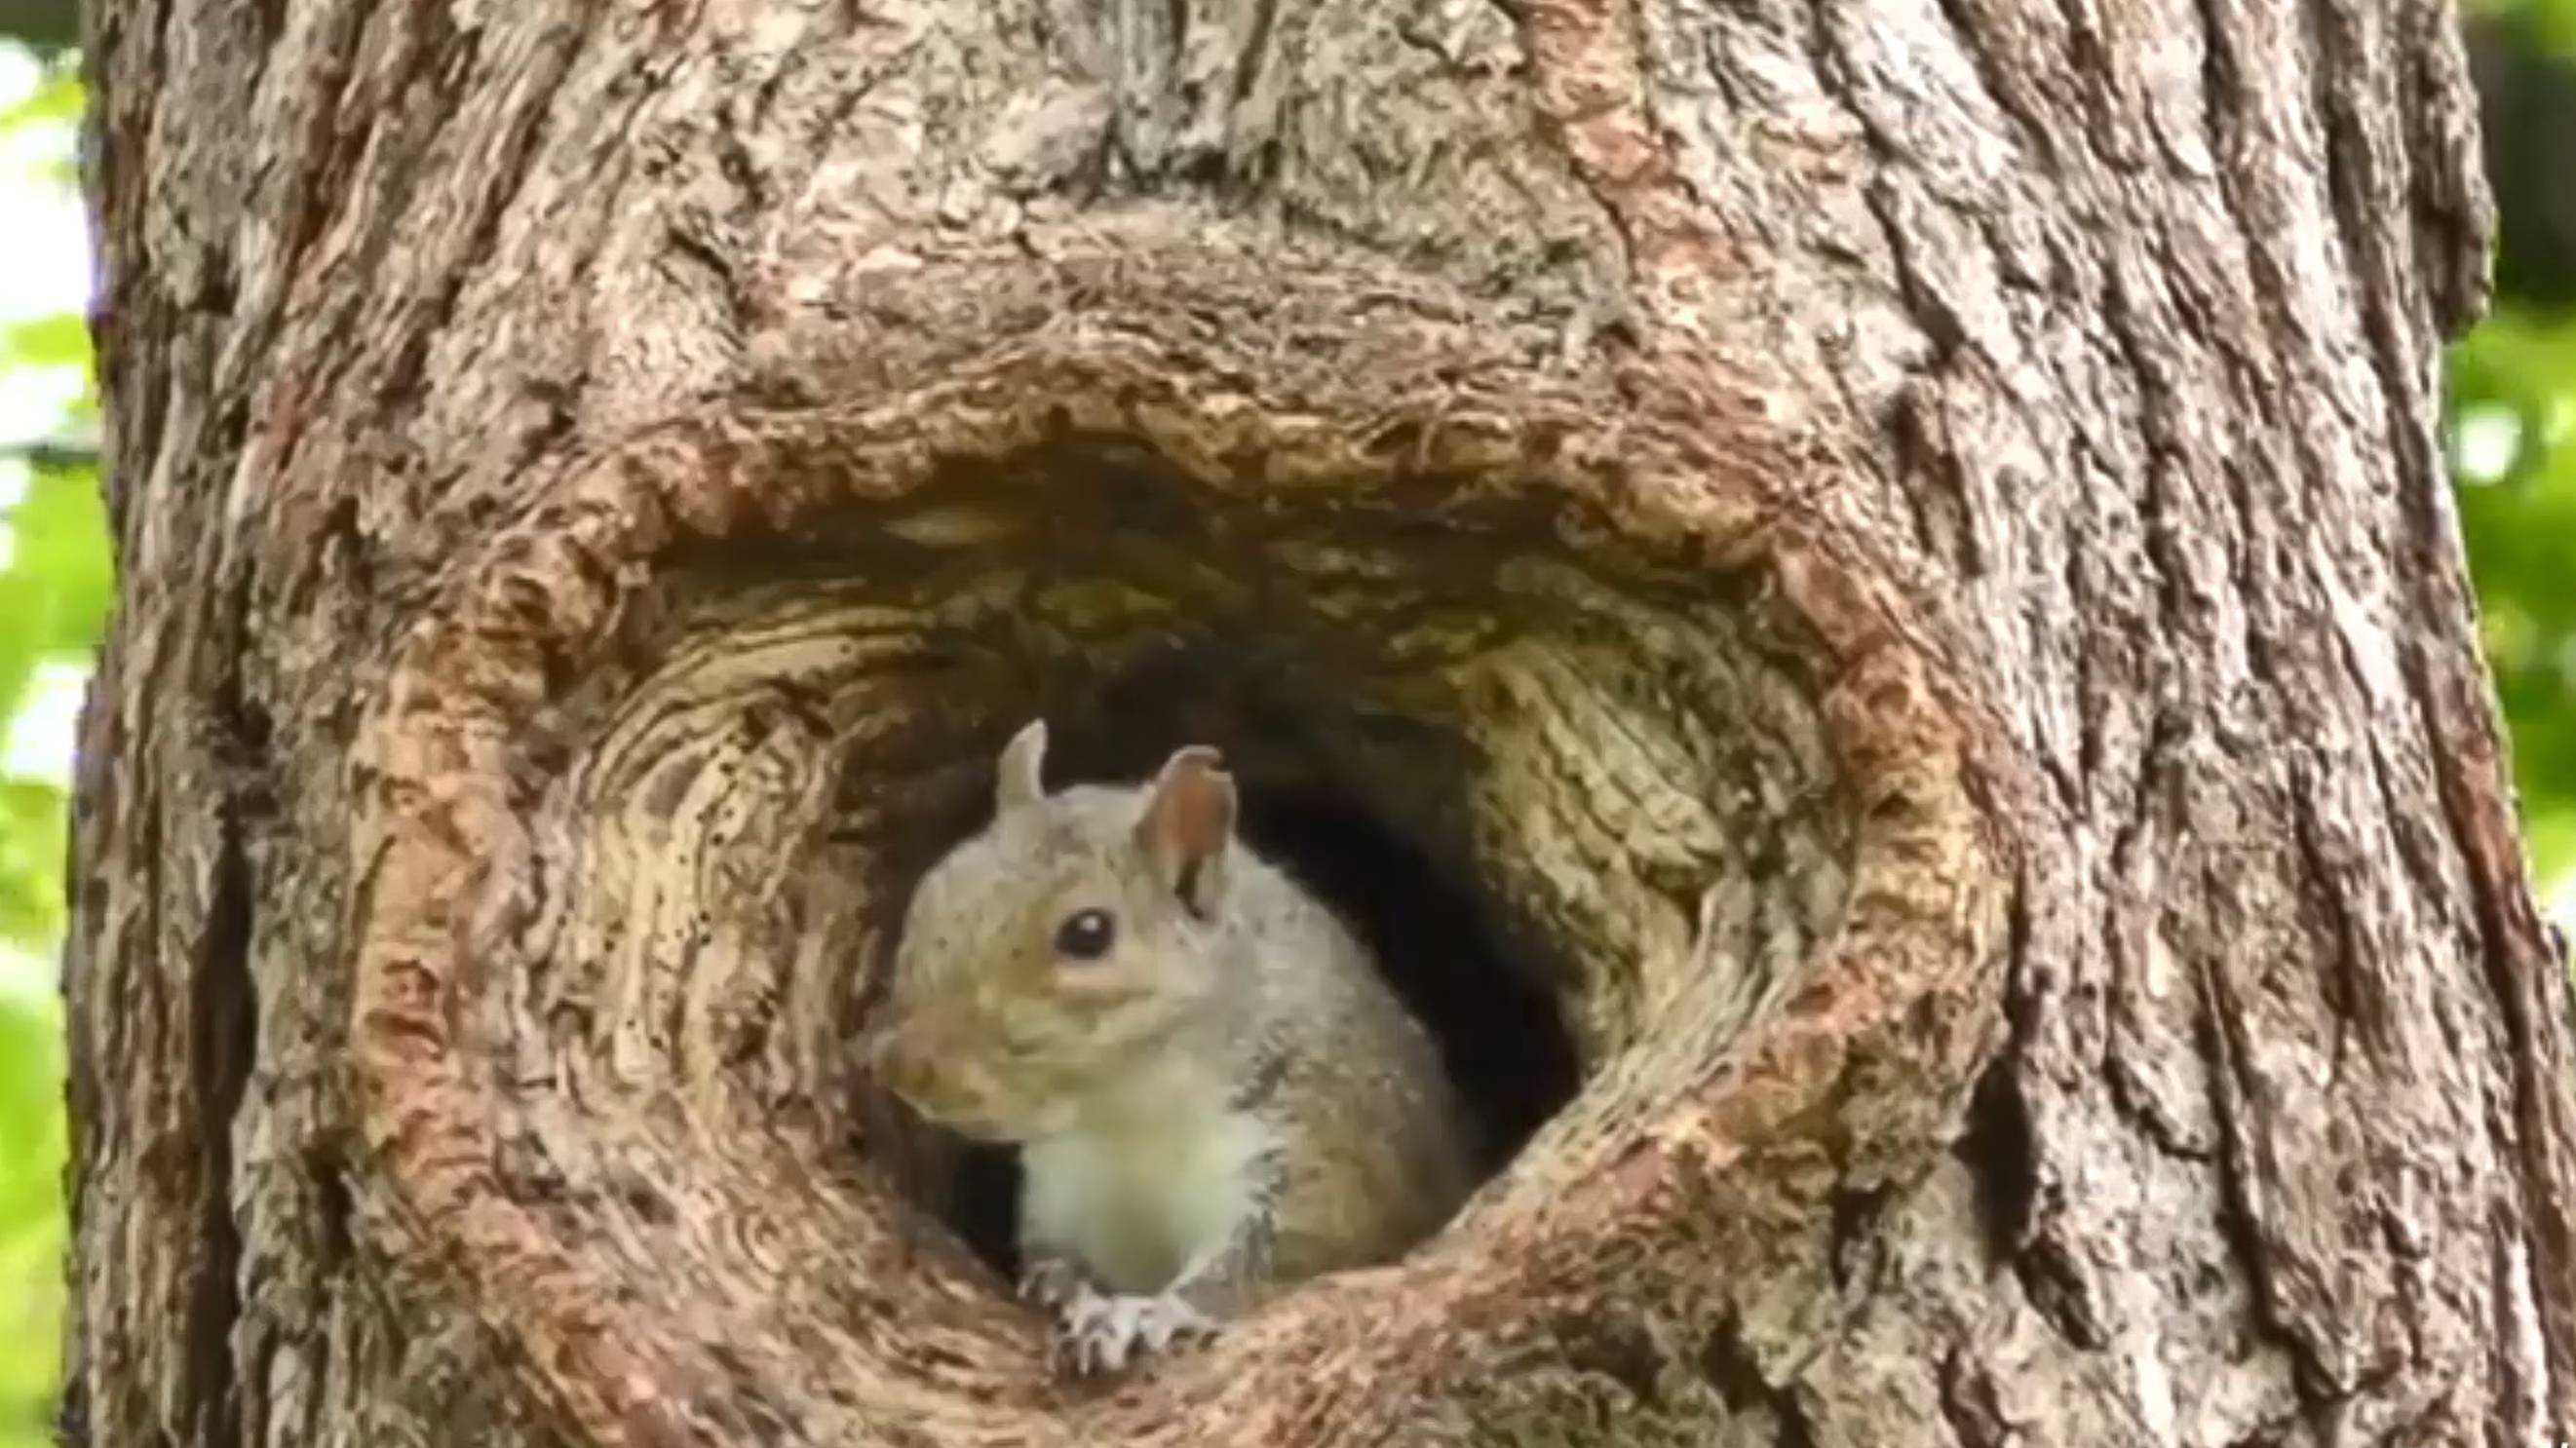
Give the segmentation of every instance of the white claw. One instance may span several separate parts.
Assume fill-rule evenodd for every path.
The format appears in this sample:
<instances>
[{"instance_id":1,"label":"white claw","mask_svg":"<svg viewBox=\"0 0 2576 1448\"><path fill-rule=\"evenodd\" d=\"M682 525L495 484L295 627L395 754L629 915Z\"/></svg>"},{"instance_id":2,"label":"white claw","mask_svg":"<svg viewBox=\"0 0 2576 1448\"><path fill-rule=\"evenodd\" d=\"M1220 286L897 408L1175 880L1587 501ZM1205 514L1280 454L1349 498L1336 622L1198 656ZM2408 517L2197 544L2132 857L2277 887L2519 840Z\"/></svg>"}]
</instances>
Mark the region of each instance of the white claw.
<instances>
[{"instance_id":1,"label":"white claw","mask_svg":"<svg viewBox=\"0 0 2576 1448\"><path fill-rule=\"evenodd\" d=\"M1182 1337L1212 1334L1215 1324L1203 1314L1175 1295L1100 1294L1086 1285L1078 1289L1064 1310L1062 1348L1077 1373L1115 1372L1146 1351L1161 1351Z\"/></svg>"},{"instance_id":2,"label":"white claw","mask_svg":"<svg viewBox=\"0 0 2576 1448\"><path fill-rule=\"evenodd\" d=\"M1080 1275L1070 1264L1060 1261L1051 1260L1041 1262L1024 1273L1018 1285L1018 1295L1024 1300L1050 1307L1058 1307L1068 1303L1083 1286Z\"/></svg>"}]
</instances>

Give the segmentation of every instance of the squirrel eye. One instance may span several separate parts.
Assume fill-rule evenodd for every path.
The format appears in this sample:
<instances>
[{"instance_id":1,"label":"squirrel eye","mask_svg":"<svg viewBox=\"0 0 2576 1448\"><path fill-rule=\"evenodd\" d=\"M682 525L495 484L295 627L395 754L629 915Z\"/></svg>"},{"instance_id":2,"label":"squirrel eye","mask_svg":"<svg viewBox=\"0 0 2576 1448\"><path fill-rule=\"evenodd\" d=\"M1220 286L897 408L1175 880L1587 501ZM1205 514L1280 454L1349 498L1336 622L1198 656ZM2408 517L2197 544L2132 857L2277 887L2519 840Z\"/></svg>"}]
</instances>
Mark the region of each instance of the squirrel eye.
<instances>
[{"instance_id":1,"label":"squirrel eye","mask_svg":"<svg viewBox=\"0 0 2576 1448\"><path fill-rule=\"evenodd\" d=\"M1107 952L1115 937L1114 921L1108 912L1098 909L1084 909L1068 916L1061 922L1055 936L1055 949L1060 955L1080 960L1096 960Z\"/></svg>"}]
</instances>

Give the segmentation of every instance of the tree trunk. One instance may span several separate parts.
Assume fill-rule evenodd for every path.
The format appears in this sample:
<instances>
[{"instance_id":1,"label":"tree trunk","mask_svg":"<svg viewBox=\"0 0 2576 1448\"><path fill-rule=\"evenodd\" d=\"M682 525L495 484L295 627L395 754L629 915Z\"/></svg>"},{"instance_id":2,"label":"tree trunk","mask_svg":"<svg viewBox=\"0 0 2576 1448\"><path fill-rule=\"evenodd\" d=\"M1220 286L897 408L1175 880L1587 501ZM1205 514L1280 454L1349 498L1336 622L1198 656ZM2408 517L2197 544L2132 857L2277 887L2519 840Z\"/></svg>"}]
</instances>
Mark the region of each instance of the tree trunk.
<instances>
[{"instance_id":1,"label":"tree trunk","mask_svg":"<svg viewBox=\"0 0 2576 1448\"><path fill-rule=\"evenodd\" d=\"M1327 0L179 5L99 0L88 21L111 501L126 592L86 724L72 957L77 1317L66 1426L99 1445L873 1443L2469 1444L2521 1448L2576 1434L2576 1130L2564 996L2523 876L2435 432L2438 343L2482 304L2486 209L2453 14L2437 1L2102 6L2005 0ZM992 1190L875 1106L852 1050L909 881L972 817L1000 739L1044 712L1077 771L1110 775L1205 739L1279 804L1335 811L1316 859L1378 840L1381 922L1496 1119L1556 1108L1442 1234L1396 1266L1326 1278L1108 1390L1050 1378L1038 1321L961 1242ZM1461 1005L1519 990L1550 1003L1580 1080L1556 1100L1544 1047Z\"/></svg>"}]
</instances>

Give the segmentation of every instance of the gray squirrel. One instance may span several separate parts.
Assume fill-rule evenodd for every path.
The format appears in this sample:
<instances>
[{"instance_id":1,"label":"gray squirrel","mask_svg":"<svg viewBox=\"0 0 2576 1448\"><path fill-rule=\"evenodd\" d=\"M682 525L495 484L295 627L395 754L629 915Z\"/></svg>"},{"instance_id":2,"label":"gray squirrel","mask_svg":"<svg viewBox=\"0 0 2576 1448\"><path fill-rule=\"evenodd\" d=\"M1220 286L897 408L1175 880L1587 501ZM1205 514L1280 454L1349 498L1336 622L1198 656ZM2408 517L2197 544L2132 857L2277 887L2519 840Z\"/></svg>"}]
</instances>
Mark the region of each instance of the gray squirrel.
<instances>
[{"instance_id":1,"label":"gray squirrel","mask_svg":"<svg viewBox=\"0 0 2576 1448\"><path fill-rule=\"evenodd\" d=\"M1214 748L1182 747L1145 786L1078 785L1048 796L1039 782L1047 731L1032 721L1001 751L992 825L958 845L925 875L910 901L870 1065L880 1080L925 1117L971 1138L1019 1144L1024 1177L1018 1229L1023 1294L1058 1314L1058 1350L1076 1372L1114 1371L1317 1273L1385 1262L1426 1237L1455 1210L1470 1186L1471 1125L1430 1037L1385 984L1366 949L1327 906L1236 838L1237 794Z\"/></svg>"}]
</instances>

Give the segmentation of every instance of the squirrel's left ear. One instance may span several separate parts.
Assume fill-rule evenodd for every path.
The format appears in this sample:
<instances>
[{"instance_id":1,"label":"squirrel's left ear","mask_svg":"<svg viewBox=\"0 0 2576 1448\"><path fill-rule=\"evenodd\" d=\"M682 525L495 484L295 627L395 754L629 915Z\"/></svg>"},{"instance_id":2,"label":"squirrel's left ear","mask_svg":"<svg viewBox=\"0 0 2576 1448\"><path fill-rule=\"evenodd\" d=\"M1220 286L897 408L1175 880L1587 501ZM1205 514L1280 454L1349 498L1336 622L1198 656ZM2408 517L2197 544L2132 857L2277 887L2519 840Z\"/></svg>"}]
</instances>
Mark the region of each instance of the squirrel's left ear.
<instances>
[{"instance_id":1,"label":"squirrel's left ear","mask_svg":"<svg viewBox=\"0 0 2576 1448\"><path fill-rule=\"evenodd\" d=\"M1012 737L998 758L995 797L997 816L1040 802L1045 798L1041 780L1041 769L1047 742L1046 727L1042 718L1033 720Z\"/></svg>"},{"instance_id":2,"label":"squirrel's left ear","mask_svg":"<svg viewBox=\"0 0 2576 1448\"><path fill-rule=\"evenodd\" d=\"M1155 779L1146 808L1136 827L1136 839L1162 883L1174 892L1194 915L1207 916L1217 898L1236 813L1236 795L1230 776L1221 769L1219 751L1206 746L1189 746L1174 752Z\"/></svg>"}]
</instances>

